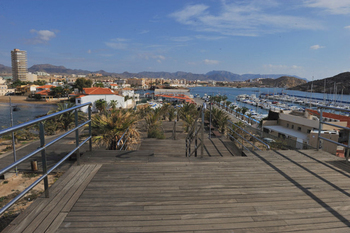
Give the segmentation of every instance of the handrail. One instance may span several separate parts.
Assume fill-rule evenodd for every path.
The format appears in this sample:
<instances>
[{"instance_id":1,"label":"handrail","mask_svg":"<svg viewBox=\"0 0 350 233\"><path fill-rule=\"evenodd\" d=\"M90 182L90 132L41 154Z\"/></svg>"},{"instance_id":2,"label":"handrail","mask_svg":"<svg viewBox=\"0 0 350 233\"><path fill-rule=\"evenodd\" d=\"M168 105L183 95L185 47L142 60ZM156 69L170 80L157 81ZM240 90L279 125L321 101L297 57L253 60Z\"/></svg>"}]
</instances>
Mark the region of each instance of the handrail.
<instances>
[{"instance_id":1,"label":"handrail","mask_svg":"<svg viewBox=\"0 0 350 233\"><path fill-rule=\"evenodd\" d=\"M229 129L234 133L236 134L241 138L247 142L255 148L260 151L260 149L256 146L253 144L248 140L241 135L234 131L232 128L228 127L228 129Z\"/></svg>"},{"instance_id":2,"label":"handrail","mask_svg":"<svg viewBox=\"0 0 350 233\"><path fill-rule=\"evenodd\" d=\"M76 153L78 166L80 162L80 155L79 150L88 140L90 145L89 147L91 152L92 147L91 122L91 107L93 103L89 102L84 104L75 106L68 109L64 110L27 122L0 131L0 136L6 134L16 131L34 124L39 123L40 147L34 151L28 154L19 160L6 167L0 171L0 175L1 175L15 167L40 152L42 157L43 175L35 181L8 203L0 209L0 215L2 214L27 193L39 183L44 179L45 197L49 198L48 175L72 155ZM75 111L75 128L72 129L49 142L45 144L45 134L43 121L47 120L60 115L71 111ZM59 161L52 167L47 171L46 156L46 151L45 149L72 133L72 132L76 132L76 147L63 158ZM88 106L88 120L79 125L78 122L78 109L86 106ZM85 126L87 123L89 126L89 136L83 142L79 143L79 129Z\"/></svg>"},{"instance_id":3,"label":"handrail","mask_svg":"<svg viewBox=\"0 0 350 233\"><path fill-rule=\"evenodd\" d=\"M328 109L337 111L342 112L350 112L350 110L348 109L344 109L340 108L332 107L321 105L320 104L317 108L320 115L319 120L318 138L317 141L317 150L321 149L320 148L321 140L323 140L337 145L347 149L345 154L346 162L347 163L349 162L350 144L350 128L333 124L328 122L323 121L323 111L324 109ZM348 140L347 145L321 136L322 129L324 124L328 125L348 131Z\"/></svg>"},{"instance_id":4,"label":"handrail","mask_svg":"<svg viewBox=\"0 0 350 233\"><path fill-rule=\"evenodd\" d=\"M120 149L118 150L122 150L124 148L124 144L125 146L127 141L128 141L130 133L127 132L129 131L129 126L120 138L117 143L117 147L118 147L120 143L126 134L129 133L128 134L126 137L125 141L123 141L123 143ZM125 151L127 148L126 146Z\"/></svg>"},{"instance_id":5,"label":"handrail","mask_svg":"<svg viewBox=\"0 0 350 233\"><path fill-rule=\"evenodd\" d=\"M203 155L204 142L202 141L198 146L197 142L198 136L198 134L200 131L203 138L204 136L203 132L204 128L204 116L203 107L202 105L199 109L198 115L197 115L195 120L191 127L185 140L186 142L186 157L190 157L193 153L195 153L195 157L197 157L197 152L198 148L201 148L201 155ZM191 145L194 138L195 140L195 148L193 152L191 154ZM202 122L200 126L198 128L198 119L199 119L202 114Z\"/></svg>"},{"instance_id":6,"label":"handrail","mask_svg":"<svg viewBox=\"0 0 350 233\"><path fill-rule=\"evenodd\" d=\"M267 147L268 150L270 150L270 146L266 143L264 142L260 139L255 136L249 132L240 127L236 124L229 120L228 121L228 122L234 125L238 128L240 129L251 136L258 141Z\"/></svg>"}]
</instances>

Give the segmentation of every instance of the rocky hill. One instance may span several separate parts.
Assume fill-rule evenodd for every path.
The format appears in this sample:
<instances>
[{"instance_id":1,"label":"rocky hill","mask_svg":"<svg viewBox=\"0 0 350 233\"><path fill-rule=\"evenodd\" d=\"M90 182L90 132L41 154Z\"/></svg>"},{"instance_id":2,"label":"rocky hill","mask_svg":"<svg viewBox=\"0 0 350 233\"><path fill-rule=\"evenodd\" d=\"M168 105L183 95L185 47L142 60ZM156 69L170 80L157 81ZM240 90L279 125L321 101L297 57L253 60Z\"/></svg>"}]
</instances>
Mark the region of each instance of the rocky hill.
<instances>
[{"instance_id":1,"label":"rocky hill","mask_svg":"<svg viewBox=\"0 0 350 233\"><path fill-rule=\"evenodd\" d=\"M211 71L205 74L197 74L189 72L184 72L180 71L172 73L170 72L147 72L131 73L127 72L121 73L115 73L107 72L103 70L95 71L90 71L78 69L70 69L63 66L57 66L49 64L38 64L28 68L28 72L35 72L39 71L46 72L50 74L59 74L63 75L80 74L86 75L90 73L100 73L105 76L110 76L114 77L127 78L135 77L142 78L144 77L149 78L179 79L194 80L202 80L225 81L231 82L234 81L242 81L250 79L263 78L268 78L275 79L285 75L275 74L243 74L241 75L226 71ZM2 70L11 73L11 67L4 66L0 64L0 74ZM300 78L295 76L293 77Z\"/></svg>"},{"instance_id":2,"label":"rocky hill","mask_svg":"<svg viewBox=\"0 0 350 233\"><path fill-rule=\"evenodd\" d=\"M272 78L264 79L262 80L262 84L266 85L270 87L274 87L289 88L304 84L305 84L308 82L302 79L290 76L283 76L276 79L270 79Z\"/></svg>"},{"instance_id":3,"label":"rocky hill","mask_svg":"<svg viewBox=\"0 0 350 233\"><path fill-rule=\"evenodd\" d=\"M343 91L343 94L350 94L350 72L345 72L334 76L319 80L317 80L296 86L292 88L288 88L291 90L295 90L311 92L311 88L313 92L322 93L326 93L331 94L336 93L341 94Z\"/></svg>"},{"instance_id":4,"label":"rocky hill","mask_svg":"<svg viewBox=\"0 0 350 233\"><path fill-rule=\"evenodd\" d=\"M0 74L8 74L12 73L12 68L7 66L5 66L1 64L0 65Z\"/></svg>"}]
</instances>

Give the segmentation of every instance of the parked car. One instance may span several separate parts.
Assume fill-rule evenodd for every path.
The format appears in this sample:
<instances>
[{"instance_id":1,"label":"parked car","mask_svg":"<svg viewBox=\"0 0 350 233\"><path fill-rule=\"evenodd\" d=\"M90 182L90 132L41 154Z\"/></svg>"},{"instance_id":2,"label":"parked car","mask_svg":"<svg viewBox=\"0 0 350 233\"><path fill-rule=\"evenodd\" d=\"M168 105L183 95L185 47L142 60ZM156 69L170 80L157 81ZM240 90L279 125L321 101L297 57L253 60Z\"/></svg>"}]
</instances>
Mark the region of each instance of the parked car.
<instances>
[{"instance_id":1,"label":"parked car","mask_svg":"<svg viewBox=\"0 0 350 233\"><path fill-rule=\"evenodd\" d=\"M263 142L264 141L268 143L271 143L276 142L276 141L270 138L263 138Z\"/></svg>"},{"instance_id":2,"label":"parked car","mask_svg":"<svg viewBox=\"0 0 350 233\"><path fill-rule=\"evenodd\" d=\"M11 96L16 94L13 92L8 92L4 95L7 96Z\"/></svg>"}]
</instances>

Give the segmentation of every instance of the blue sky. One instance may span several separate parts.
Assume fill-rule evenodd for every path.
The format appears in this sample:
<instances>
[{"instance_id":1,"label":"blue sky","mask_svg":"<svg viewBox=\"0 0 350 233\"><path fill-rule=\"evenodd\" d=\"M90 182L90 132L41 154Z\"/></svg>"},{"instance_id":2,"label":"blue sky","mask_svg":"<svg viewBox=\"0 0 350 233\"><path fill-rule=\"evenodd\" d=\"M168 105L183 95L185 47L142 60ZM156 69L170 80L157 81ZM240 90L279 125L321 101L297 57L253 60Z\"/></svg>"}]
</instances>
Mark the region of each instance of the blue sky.
<instances>
[{"instance_id":1,"label":"blue sky","mask_svg":"<svg viewBox=\"0 0 350 233\"><path fill-rule=\"evenodd\" d=\"M240 74L248 73L297 75L310 80L326 78L350 70L350 0L238 0L230 1L208 0L204 1L172 0L51 0L1 0L0 5L0 64L11 66L10 51L16 48L27 51L28 63L29 67L35 64L45 64L62 65L68 68L94 71L102 69L109 72L120 72L163 71L172 72L181 71L197 73L205 73L212 70L224 70Z\"/></svg>"}]
</instances>

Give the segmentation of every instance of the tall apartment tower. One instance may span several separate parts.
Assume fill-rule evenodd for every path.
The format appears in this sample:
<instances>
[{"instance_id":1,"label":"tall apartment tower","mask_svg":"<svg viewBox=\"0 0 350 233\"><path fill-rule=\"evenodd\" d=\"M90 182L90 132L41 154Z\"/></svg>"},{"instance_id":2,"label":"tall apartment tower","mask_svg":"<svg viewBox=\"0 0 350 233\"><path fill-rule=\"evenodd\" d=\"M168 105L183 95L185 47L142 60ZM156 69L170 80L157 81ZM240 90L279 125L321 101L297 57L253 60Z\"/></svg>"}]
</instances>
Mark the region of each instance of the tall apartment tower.
<instances>
[{"instance_id":1,"label":"tall apartment tower","mask_svg":"<svg viewBox=\"0 0 350 233\"><path fill-rule=\"evenodd\" d=\"M13 81L21 80L22 81L26 81L27 67L27 55L26 51L22 51L18 49L13 49L15 50L11 51L12 69Z\"/></svg>"}]
</instances>

